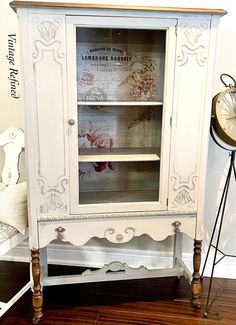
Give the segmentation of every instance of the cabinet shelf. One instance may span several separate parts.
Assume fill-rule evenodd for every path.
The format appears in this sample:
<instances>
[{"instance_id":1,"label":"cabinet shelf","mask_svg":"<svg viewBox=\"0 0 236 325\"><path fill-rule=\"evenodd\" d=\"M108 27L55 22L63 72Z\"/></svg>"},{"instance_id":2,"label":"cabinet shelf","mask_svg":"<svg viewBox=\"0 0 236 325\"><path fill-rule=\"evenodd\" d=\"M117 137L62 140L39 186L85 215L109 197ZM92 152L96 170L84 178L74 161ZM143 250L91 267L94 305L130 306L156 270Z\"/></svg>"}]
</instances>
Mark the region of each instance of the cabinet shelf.
<instances>
[{"instance_id":1,"label":"cabinet shelf","mask_svg":"<svg viewBox=\"0 0 236 325\"><path fill-rule=\"evenodd\" d=\"M160 159L159 155L154 151L157 151L153 148L148 148L122 149L118 148L116 149L104 149L100 150L86 149L80 149L79 154L79 159L77 159L81 162L102 162L106 161L115 162L140 161L159 161Z\"/></svg>"},{"instance_id":2,"label":"cabinet shelf","mask_svg":"<svg viewBox=\"0 0 236 325\"><path fill-rule=\"evenodd\" d=\"M160 101L77 101L77 106L82 106L86 105L91 106L129 106L162 106L164 102Z\"/></svg>"},{"instance_id":3,"label":"cabinet shelf","mask_svg":"<svg viewBox=\"0 0 236 325\"><path fill-rule=\"evenodd\" d=\"M82 162L102 162L106 161L115 162L137 161L158 161L161 159L155 154L143 154L145 155L139 154L123 154L125 155L118 154L115 154L111 155L82 155L79 157L79 161Z\"/></svg>"},{"instance_id":4,"label":"cabinet shelf","mask_svg":"<svg viewBox=\"0 0 236 325\"><path fill-rule=\"evenodd\" d=\"M153 188L153 189L131 190L122 189L122 190L97 191L80 192L80 204L90 204L111 203L115 203L138 202L151 202L156 201L158 200L159 190L158 188Z\"/></svg>"}]
</instances>

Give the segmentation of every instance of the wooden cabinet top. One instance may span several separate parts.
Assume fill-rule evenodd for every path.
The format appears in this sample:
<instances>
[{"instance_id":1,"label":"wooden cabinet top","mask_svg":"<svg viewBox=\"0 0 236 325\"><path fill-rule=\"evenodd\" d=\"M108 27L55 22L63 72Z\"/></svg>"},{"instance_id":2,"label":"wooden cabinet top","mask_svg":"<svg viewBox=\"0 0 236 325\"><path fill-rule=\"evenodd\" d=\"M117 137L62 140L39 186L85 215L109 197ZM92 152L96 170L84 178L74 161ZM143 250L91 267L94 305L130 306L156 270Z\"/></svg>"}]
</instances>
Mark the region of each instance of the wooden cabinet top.
<instances>
[{"instance_id":1,"label":"wooden cabinet top","mask_svg":"<svg viewBox=\"0 0 236 325\"><path fill-rule=\"evenodd\" d=\"M205 14L224 15L228 13L223 9L196 8L189 8L169 7L147 6L138 6L110 4L86 4L70 2L56 2L28 1L24 1L18 0L20 1L12 1L9 5L14 9L21 7L36 7L59 8L81 8L104 9L108 9L131 10L137 10L154 11L163 12L192 13Z\"/></svg>"}]
</instances>

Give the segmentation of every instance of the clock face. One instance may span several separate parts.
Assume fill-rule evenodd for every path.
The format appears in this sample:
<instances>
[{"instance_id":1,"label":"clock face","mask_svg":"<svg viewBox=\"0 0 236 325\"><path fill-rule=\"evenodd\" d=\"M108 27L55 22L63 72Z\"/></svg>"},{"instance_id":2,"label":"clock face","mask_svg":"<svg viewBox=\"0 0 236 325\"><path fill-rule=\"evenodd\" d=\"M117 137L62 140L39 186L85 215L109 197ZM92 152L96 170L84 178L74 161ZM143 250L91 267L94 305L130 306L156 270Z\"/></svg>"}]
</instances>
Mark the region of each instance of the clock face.
<instances>
[{"instance_id":1,"label":"clock face","mask_svg":"<svg viewBox=\"0 0 236 325\"><path fill-rule=\"evenodd\" d=\"M215 131L222 141L223 140L226 144L228 144L232 146L236 146L236 88L230 88L225 91L217 95L213 100L212 115L213 113L213 127Z\"/></svg>"}]
</instances>

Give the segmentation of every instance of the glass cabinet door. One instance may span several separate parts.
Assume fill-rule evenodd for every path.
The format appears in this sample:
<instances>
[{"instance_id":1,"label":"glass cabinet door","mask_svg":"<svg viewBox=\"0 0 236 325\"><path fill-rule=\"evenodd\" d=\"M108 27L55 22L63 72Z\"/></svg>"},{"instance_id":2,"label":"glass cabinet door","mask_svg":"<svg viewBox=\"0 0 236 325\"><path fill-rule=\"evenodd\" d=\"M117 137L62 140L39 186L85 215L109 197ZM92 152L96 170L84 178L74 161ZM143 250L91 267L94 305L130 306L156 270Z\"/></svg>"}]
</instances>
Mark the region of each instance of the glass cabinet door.
<instances>
[{"instance_id":1,"label":"glass cabinet door","mask_svg":"<svg viewBox=\"0 0 236 325\"><path fill-rule=\"evenodd\" d=\"M162 160L164 104L163 100L165 77L166 43L166 29L115 28L109 27L75 26L76 44L76 91L77 103L76 107L77 159L77 184L78 188L76 200L78 207L84 207L83 211L92 206L97 206L99 211L125 211L131 207L136 211L140 205L160 202L160 178Z\"/></svg>"}]
</instances>

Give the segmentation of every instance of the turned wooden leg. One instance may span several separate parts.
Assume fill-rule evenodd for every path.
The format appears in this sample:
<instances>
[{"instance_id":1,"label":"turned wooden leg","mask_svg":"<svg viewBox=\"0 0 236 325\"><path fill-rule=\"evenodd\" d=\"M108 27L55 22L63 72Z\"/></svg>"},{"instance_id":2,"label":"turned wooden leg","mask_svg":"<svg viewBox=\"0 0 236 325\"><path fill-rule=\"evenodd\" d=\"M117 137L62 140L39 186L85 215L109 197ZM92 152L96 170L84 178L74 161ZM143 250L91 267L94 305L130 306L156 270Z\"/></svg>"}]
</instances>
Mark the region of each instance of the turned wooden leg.
<instances>
[{"instance_id":1,"label":"turned wooden leg","mask_svg":"<svg viewBox=\"0 0 236 325\"><path fill-rule=\"evenodd\" d=\"M31 249L32 267L33 287L33 295L32 300L34 311L33 324L38 324L43 314L42 311L43 300L40 282L40 265L39 250L37 249L33 249L32 251Z\"/></svg>"},{"instance_id":2,"label":"turned wooden leg","mask_svg":"<svg viewBox=\"0 0 236 325\"><path fill-rule=\"evenodd\" d=\"M192 306L197 309L198 309L201 307L201 303L199 299L199 298L201 291L201 280L200 273L201 253L202 241L200 240L194 240L194 247L193 264L193 268L194 268L193 272L192 285L191 283L192 293Z\"/></svg>"}]
</instances>

